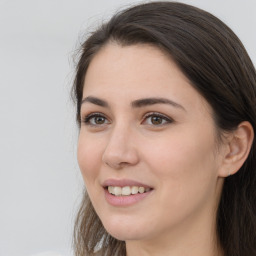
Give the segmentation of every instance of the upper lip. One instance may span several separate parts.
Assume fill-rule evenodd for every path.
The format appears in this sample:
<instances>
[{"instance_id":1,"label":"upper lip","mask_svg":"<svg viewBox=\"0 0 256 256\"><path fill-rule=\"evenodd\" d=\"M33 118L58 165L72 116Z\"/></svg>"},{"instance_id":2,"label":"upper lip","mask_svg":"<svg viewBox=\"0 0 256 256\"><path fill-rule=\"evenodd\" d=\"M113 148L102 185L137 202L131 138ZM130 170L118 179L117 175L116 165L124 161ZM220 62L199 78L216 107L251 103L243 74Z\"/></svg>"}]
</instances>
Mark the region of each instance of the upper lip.
<instances>
[{"instance_id":1,"label":"upper lip","mask_svg":"<svg viewBox=\"0 0 256 256\"><path fill-rule=\"evenodd\" d=\"M151 186L144 184L138 181L127 179L109 179L105 180L102 184L103 187L114 186L124 187L125 186L135 186L147 188L152 188Z\"/></svg>"}]
</instances>

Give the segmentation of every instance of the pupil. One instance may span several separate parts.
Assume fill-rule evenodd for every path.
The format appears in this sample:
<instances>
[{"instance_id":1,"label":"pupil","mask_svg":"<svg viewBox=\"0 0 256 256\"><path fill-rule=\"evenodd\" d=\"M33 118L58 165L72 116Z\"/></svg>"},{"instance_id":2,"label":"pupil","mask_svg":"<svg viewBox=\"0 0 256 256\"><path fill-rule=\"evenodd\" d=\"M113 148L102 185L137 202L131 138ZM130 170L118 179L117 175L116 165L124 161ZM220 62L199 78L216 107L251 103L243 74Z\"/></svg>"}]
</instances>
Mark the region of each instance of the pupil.
<instances>
[{"instance_id":1,"label":"pupil","mask_svg":"<svg viewBox=\"0 0 256 256\"><path fill-rule=\"evenodd\" d=\"M151 118L152 123L156 125L158 125L162 123L162 118L160 117L155 116Z\"/></svg>"},{"instance_id":2,"label":"pupil","mask_svg":"<svg viewBox=\"0 0 256 256\"><path fill-rule=\"evenodd\" d=\"M98 124L103 124L105 120L103 117L96 117L95 122Z\"/></svg>"}]
</instances>

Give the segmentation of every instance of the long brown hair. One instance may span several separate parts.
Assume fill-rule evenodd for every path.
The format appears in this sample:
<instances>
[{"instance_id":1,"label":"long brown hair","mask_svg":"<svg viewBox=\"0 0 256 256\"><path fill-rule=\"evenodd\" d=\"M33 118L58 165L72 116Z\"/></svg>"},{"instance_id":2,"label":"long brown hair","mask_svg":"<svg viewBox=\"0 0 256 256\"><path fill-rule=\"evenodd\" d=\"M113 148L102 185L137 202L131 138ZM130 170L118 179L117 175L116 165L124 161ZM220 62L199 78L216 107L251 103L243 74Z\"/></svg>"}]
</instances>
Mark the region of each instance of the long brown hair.
<instances>
[{"instance_id":1,"label":"long brown hair","mask_svg":"<svg viewBox=\"0 0 256 256\"><path fill-rule=\"evenodd\" d=\"M76 101L77 111L77 121L80 127L80 109L85 75L91 60L104 45L111 41L117 42L121 45L145 44L152 44L169 54L199 93L208 101L214 111L215 124L220 132L236 129L239 123L246 120L250 122L256 132L256 74L255 69L246 51L237 36L221 21L207 12L189 5L173 2L152 2L135 6L118 13L109 21L93 32L89 38L82 44L80 57L77 67L73 90ZM256 145L254 141L248 158L238 173L225 179L217 214L217 235L226 256L252 256L256 254ZM102 255L108 256L119 255L126 255L124 242L111 237L105 230L92 205L86 191L76 220L74 232L74 247L76 256L94 255L94 251L102 247Z\"/></svg>"}]
</instances>

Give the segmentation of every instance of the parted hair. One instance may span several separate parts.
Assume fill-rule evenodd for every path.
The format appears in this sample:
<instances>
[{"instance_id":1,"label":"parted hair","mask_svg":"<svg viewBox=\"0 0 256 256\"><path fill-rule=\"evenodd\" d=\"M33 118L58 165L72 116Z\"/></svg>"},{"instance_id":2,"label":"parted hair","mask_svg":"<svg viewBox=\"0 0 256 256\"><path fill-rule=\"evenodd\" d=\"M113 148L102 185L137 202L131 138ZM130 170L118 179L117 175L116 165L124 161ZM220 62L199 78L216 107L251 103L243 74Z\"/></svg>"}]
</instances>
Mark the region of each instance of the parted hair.
<instances>
[{"instance_id":1,"label":"parted hair","mask_svg":"<svg viewBox=\"0 0 256 256\"><path fill-rule=\"evenodd\" d=\"M174 2L151 2L134 6L117 13L107 22L101 25L97 30L92 32L82 45L76 68L76 74L72 91L75 99L77 111L76 119L80 128L81 122L80 110L85 76L90 62L100 49L109 42L114 42L123 46L139 44L150 44L164 51L171 58L190 81L192 85L207 101L211 106L214 112L213 117L219 133L235 130L242 121L249 121L256 132L256 72L252 62L241 42L231 29L212 14L200 9L186 4ZM242 167L236 174L226 178L217 211L216 222L216 233L225 256L256 256L256 145L254 139L249 156ZM111 256L115 255L126 256L125 242L116 239L106 232L90 201L85 190L83 199L75 221L74 234L74 242L75 256L95 255L94 252L101 247L100 256Z\"/></svg>"}]
</instances>

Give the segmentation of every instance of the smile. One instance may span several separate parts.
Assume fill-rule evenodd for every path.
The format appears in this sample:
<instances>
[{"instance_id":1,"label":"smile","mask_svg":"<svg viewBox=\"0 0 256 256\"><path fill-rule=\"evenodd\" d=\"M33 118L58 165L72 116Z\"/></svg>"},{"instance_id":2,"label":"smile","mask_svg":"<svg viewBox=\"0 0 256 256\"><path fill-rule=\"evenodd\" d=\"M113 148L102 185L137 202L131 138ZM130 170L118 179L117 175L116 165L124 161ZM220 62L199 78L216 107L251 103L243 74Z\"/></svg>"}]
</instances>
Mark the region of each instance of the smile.
<instances>
[{"instance_id":1,"label":"smile","mask_svg":"<svg viewBox=\"0 0 256 256\"><path fill-rule=\"evenodd\" d=\"M127 179L106 179L102 184L102 186L104 190L105 198L108 203L113 206L120 207L125 207L133 205L145 200L146 198L150 198L153 193L154 189L151 185L144 184L138 181Z\"/></svg>"},{"instance_id":2,"label":"smile","mask_svg":"<svg viewBox=\"0 0 256 256\"><path fill-rule=\"evenodd\" d=\"M127 196L139 194L145 193L151 190L151 189L147 187L147 188L140 186L126 186L122 187L118 186L108 186L108 192L113 195L118 196Z\"/></svg>"}]
</instances>

